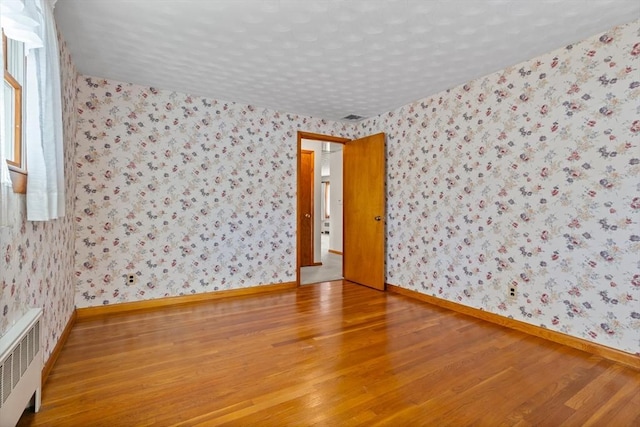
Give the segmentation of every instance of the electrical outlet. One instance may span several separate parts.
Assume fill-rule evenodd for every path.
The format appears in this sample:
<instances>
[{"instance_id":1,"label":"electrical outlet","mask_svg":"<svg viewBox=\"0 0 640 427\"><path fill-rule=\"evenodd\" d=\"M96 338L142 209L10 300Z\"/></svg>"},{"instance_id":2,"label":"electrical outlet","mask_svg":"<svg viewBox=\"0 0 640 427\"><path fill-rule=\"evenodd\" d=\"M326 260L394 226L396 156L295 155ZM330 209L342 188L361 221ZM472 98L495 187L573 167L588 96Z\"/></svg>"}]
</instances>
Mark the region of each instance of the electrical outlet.
<instances>
[{"instance_id":1,"label":"electrical outlet","mask_svg":"<svg viewBox=\"0 0 640 427\"><path fill-rule=\"evenodd\" d=\"M516 298L517 294L517 289L515 286L511 285L508 288L508 297L512 299Z\"/></svg>"},{"instance_id":2,"label":"electrical outlet","mask_svg":"<svg viewBox=\"0 0 640 427\"><path fill-rule=\"evenodd\" d=\"M126 276L127 284L127 285L131 285L135 284L136 278L134 274L130 274Z\"/></svg>"}]
</instances>

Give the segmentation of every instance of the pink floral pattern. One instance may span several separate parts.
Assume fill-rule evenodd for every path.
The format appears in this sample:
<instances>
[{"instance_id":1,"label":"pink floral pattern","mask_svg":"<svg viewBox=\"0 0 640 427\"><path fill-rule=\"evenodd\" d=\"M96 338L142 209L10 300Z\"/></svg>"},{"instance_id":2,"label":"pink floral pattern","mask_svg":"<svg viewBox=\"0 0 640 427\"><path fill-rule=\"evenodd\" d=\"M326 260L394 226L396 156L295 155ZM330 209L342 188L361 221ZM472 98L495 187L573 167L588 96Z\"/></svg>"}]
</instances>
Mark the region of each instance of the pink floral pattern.
<instances>
[{"instance_id":1,"label":"pink floral pattern","mask_svg":"<svg viewBox=\"0 0 640 427\"><path fill-rule=\"evenodd\" d=\"M14 322L21 318L29 307L40 307L44 309L43 328L43 346L46 360L57 343L74 310L74 226L72 213L75 208L75 188L76 176L74 159L75 155L75 137L77 121L75 114L77 79L77 72L63 40L60 38L63 103L63 112L65 147L66 217L51 222L25 222L24 196L14 196L20 198L21 211L15 216L21 219L10 227L0 228L0 323L0 335L6 333Z\"/></svg>"},{"instance_id":2,"label":"pink floral pattern","mask_svg":"<svg viewBox=\"0 0 640 427\"><path fill-rule=\"evenodd\" d=\"M419 101L358 125L358 136L383 131L388 134L388 167L387 279L389 283L554 330L632 353L640 353L640 53L639 20L592 38ZM517 287L516 298L507 297L507 288Z\"/></svg>"},{"instance_id":3,"label":"pink floral pattern","mask_svg":"<svg viewBox=\"0 0 640 427\"><path fill-rule=\"evenodd\" d=\"M81 307L290 281L295 280L295 132L299 130L352 137L383 131L388 134L387 282L633 353L640 353L640 229L638 225L640 210L639 99L640 25L638 21L354 125L327 121L89 77L75 78L76 72L62 42L68 206L75 216L48 223L23 223L1 231L0 260L1 334L30 306L45 306L45 347L50 354L75 305ZM507 286L517 287L517 297L507 298ZM137 278L132 285L124 280L129 272ZM77 133L75 115L76 87L78 112Z\"/></svg>"},{"instance_id":4,"label":"pink floral pattern","mask_svg":"<svg viewBox=\"0 0 640 427\"><path fill-rule=\"evenodd\" d=\"M335 135L347 135L351 125L288 114L243 105L85 76L81 80L79 95L78 174L76 225L76 269L77 283L76 306L82 307L296 281L296 143L298 130ZM127 281L129 274L135 277L134 284Z\"/></svg>"}]
</instances>

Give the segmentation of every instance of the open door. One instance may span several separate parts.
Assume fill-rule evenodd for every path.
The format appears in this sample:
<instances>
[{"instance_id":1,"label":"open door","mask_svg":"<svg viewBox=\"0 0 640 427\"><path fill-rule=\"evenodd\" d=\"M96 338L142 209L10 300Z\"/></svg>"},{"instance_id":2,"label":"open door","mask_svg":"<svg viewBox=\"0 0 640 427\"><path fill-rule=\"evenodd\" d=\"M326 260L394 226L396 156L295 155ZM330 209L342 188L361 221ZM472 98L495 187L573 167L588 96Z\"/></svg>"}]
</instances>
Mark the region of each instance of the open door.
<instances>
[{"instance_id":1,"label":"open door","mask_svg":"<svg viewBox=\"0 0 640 427\"><path fill-rule=\"evenodd\" d=\"M379 290L385 290L385 169L385 134L381 133L347 142L344 147L343 195L344 205L344 234L343 259L344 279Z\"/></svg>"},{"instance_id":2,"label":"open door","mask_svg":"<svg viewBox=\"0 0 640 427\"><path fill-rule=\"evenodd\" d=\"M299 220L300 228L300 267L314 266L314 202L313 198L314 190L314 151L306 150L301 150L301 173L300 178L301 182L300 189L300 209L298 213L300 216Z\"/></svg>"}]
</instances>

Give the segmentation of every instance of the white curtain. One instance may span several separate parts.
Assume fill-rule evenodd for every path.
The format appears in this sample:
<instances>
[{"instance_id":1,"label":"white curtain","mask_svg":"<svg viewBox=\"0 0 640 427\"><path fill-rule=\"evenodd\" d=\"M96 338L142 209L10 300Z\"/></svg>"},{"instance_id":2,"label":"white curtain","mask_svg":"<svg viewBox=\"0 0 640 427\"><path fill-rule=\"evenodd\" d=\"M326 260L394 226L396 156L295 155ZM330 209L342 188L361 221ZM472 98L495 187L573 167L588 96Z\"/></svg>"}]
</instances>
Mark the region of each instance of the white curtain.
<instances>
[{"instance_id":1,"label":"white curtain","mask_svg":"<svg viewBox=\"0 0 640 427\"><path fill-rule=\"evenodd\" d=\"M8 169L4 155L5 151L4 130L6 125L4 118L5 114L3 112L0 116L0 227L2 227L10 225L9 216L10 212L9 205L12 195L12 184L9 175ZM3 47L0 43L0 65L2 65L2 69L4 69L4 56ZM0 105L4 107L4 88L0 92ZM0 10L0 16L4 16L4 4L2 4L2 10Z\"/></svg>"},{"instance_id":2,"label":"white curtain","mask_svg":"<svg viewBox=\"0 0 640 427\"><path fill-rule=\"evenodd\" d=\"M28 12L25 8L22 0L2 0L0 3L0 25L4 30L7 37L25 43L25 47L31 49L42 47L42 42L37 34L36 29L38 24L36 20L29 16ZM0 114L0 227L15 225L17 217L19 198L13 194L12 185L6 160L4 157L6 141L1 137L5 134L1 131L8 125L4 121L4 114ZM0 69L4 69L4 53L0 46ZM4 106L4 90L0 90L0 105Z\"/></svg>"},{"instance_id":3,"label":"white curtain","mask_svg":"<svg viewBox=\"0 0 640 427\"><path fill-rule=\"evenodd\" d=\"M5 148L5 142L3 137L6 124L4 122L4 112L0 116L0 227L10 226L12 222L9 219L10 214L15 207L10 206L13 196L12 185L5 157L4 158ZM4 54L0 43L0 64L4 69ZM4 106L4 88L0 92L0 105Z\"/></svg>"},{"instance_id":4,"label":"white curtain","mask_svg":"<svg viewBox=\"0 0 640 427\"><path fill-rule=\"evenodd\" d=\"M28 169L27 188L27 221L44 221L65 216L65 196L62 107L59 55L56 26L53 15L53 2L46 0L25 0L25 8L30 16L34 16L39 25L36 28L37 34L44 44L41 48L30 49L27 55L26 102L26 132Z\"/></svg>"},{"instance_id":5,"label":"white curtain","mask_svg":"<svg viewBox=\"0 0 640 427\"><path fill-rule=\"evenodd\" d=\"M53 11L55 0L1 0L1 23L7 37L24 42L27 59L25 86L23 92L25 108L24 121L27 168L27 221L44 221L65 216L64 154L63 149L61 86L58 43ZM0 226L11 224L11 214L17 210L11 188L11 183L6 165L3 146L0 147ZM5 124L0 122L3 130Z\"/></svg>"}]
</instances>

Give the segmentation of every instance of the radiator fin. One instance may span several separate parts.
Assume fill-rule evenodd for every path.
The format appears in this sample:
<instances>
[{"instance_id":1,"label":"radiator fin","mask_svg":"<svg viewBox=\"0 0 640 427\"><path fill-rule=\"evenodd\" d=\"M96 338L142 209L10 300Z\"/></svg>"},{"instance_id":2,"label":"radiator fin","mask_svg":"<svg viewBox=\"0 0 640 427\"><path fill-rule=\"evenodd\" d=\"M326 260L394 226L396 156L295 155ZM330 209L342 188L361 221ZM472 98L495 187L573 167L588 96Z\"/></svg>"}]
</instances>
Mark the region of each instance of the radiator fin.
<instances>
[{"instance_id":1,"label":"radiator fin","mask_svg":"<svg viewBox=\"0 0 640 427\"><path fill-rule=\"evenodd\" d=\"M28 353L29 349L29 333L22 340L20 346L20 378L24 375L30 361Z\"/></svg>"},{"instance_id":2,"label":"radiator fin","mask_svg":"<svg viewBox=\"0 0 640 427\"><path fill-rule=\"evenodd\" d=\"M7 357L1 368L2 376L2 398L1 402L4 403L7 399L12 389L11 380L12 376L11 373L13 362L13 353Z\"/></svg>"},{"instance_id":3,"label":"radiator fin","mask_svg":"<svg viewBox=\"0 0 640 427\"><path fill-rule=\"evenodd\" d=\"M14 351L12 355L13 362L12 377L12 390L16 386L20 378L20 356L21 344L19 344L17 348Z\"/></svg>"}]
</instances>

